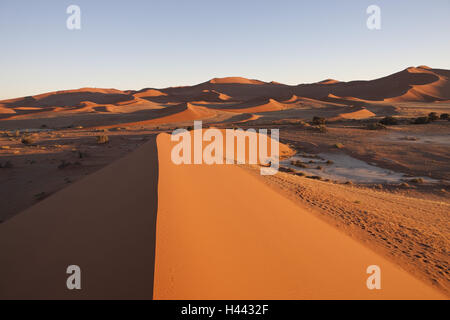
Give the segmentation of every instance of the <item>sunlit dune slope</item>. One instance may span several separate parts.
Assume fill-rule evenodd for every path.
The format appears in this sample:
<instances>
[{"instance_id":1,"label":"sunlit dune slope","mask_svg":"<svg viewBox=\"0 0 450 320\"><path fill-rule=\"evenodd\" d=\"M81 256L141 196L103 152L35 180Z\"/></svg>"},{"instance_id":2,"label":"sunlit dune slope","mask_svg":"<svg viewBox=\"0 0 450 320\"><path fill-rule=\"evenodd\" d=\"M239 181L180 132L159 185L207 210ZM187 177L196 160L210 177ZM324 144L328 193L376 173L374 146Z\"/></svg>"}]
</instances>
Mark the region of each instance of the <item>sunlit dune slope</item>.
<instances>
[{"instance_id":1,"label":"sunlit dune slope","mask_svg":"<svg viewBox=\"0 0 450 320\"><path fill-rule=\"evenodd\" d=\"M337 299L444 298L440 294L384 259L315 217L305 209L297 206L239 167L230 165L174 165L170 159L172 144L168 135L162 133L157 140L160 169L155 278L155 299L311 299L316 298ZM369 291L366 286L366 268L371 265L379 265L382 271L382 290Z\"/></svg>"},{"instance_id":2,"label":"sunlit dune slope","mask_svg":"<svg viewBox=\"0 0 450 320\"><path fill-rule=\"evenodd\" d=\"M248 79L241 77L227 77L223 78L215 78L209 81L209 83L214 84L252 84L256 85L265 84L264 82L258 80Z\"/></svg>"},{"instance_id":3,"label":"sunlit dune slope","mask_svg":"<svg viewBox=\"0 0 450 320\"><path fill-rule=\"evenodd\" d=\"M283 110L288 108L281 103L273 99L269 99L267 100L253 101L241 104L230 106L226 108L220 110L231 112L238 113L255 113L270 112Z\"/></svg>"}]
</instances>

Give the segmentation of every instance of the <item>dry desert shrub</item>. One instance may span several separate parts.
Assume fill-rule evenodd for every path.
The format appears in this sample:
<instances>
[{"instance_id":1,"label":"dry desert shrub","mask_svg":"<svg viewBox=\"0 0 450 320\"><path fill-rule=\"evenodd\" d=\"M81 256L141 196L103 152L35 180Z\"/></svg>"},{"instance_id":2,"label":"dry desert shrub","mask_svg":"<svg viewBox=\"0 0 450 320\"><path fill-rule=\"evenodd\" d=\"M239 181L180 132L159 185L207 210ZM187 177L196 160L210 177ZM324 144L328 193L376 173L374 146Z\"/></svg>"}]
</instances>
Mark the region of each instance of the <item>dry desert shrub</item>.
<instances>
[{"instance_id":1,"label":"dry desert shrub","mask_svg":"<svg viewBox=\"0 0 450 320\"><path fill-rule=\"evenodd\" d=\"M23 136L21 140L22 144L29 145L34 144L35 142L32 136Z\"/></svg>"},{"instance_id":2,"label":"dry desert shrub","mask_svg":"<svg viewBox=\"0 0 450 320\"><path fill-rule=\"evenodd\" d=\"M97 141L97 144L105 144L109 143L109 137L106 135L101 135L96 137Z\"/></svg>"},{"instance_id":3,"label":"dry desert shrub","mask_svg":"<svg viewBox=\"0 0 450 320\"><path fill-rule=\"evenodd\" d=\"M379 121L379 123L386 126L389 125L396 125L398 124L398 120L395 118L391 116L388 116L384 118Z\"/></svg>"},{"instance_id":4,"label":"dry desert shrub","mask_svg":"<svg viewBox=\"0 0 450 320\"><path fill-rule=\"evenodd\" d=\"M312 120L312 123L315 125L325 125L326 123L326 119L322 117L314 116Z\"/></svg>"},{"instance_id":5,"label":"dry desert shrub","mask_svg":"<svg viewBox=\"0 0 450 320\"><path fill-rule=\"evenodd\" d=\"M291 164L297 167L302 168L308 168L308 166L301 161L297 160L293 160L292 162L291 160Z\"/></svg>"},{"instance_id":6,"label":"dry desert shrub","mask_svg":"<svg viewBox=\"0 0 450 320\"><path fill-rule=\"evenodd\" d=\"M437 121L439 118L438 114L436 112L433 112L429 113L428 117L430 121Z\"/></svg>"},{"instance_id":7,"label":"dry desert shrub","mask_svg":"<svg viewBox=\"0 0 450 320\"><path fill-rule=\"evenodd\" d=\"M384 124L380 123L370 123L366 125L366 129L371 130L381 130L386 129L386 126Z\"/></svg>"},{"instance_id":8,"label":"dry desert shrub","mask_svg":"<svg viewBox=\"0 0 450 320\"><path fill-rule=\"evenodd\" d=\"M414 179L410 179L409 182L412 183L416 184L420 184L424 183L424 180L421 178L412 178Z\"/></svg>"},{"instance_id":9,"label":"dry desert shrub","mask_svg":"<svg viewBox=\"0 0 450 320\"><path fill-rule=\"evenodd\" d=\"M10 169L14 167L13 166L12 162L8 160L8 162L7 160L4 164L0 163L0 168Z\"/></svg>"},{"instance_id":10,"label":"dry desert shrub","mask_svg":"<svg viewBox=\"0 0 450 320\"><path fill-rule=\"evenodd\" d=\"M430 121L429 117L419 117L415 119L413 123L416 124L428 124Z\"/></svg>"}]
</instances>

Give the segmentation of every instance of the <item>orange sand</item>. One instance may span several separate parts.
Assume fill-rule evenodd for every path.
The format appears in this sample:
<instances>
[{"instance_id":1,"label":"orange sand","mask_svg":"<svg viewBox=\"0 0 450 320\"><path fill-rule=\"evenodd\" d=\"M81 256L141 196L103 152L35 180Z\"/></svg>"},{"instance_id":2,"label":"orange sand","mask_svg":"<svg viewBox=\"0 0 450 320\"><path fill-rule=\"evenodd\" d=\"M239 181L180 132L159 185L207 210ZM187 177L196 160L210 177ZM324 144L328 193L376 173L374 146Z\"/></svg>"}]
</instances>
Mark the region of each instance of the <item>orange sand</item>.
<instances>
[{"instance_id":1,"label":"orange sand","mask_svg":"<svg viewBox=\"0 0 450 320\"><path fill-rule=\"evenodd\" d=\"M269 99L267 102L248 107L232 107L220 110L225 111L236 113L256 113L269 112L278 111L286 109L284 105L273 99Z\"/></svg>"},{"instance_id":2,"label":"orange sand","mask_svg":"<svg viewBox=\"0 0 450 320\"><path fill-rule=\"evenodd\" d=\"M160 169L154 298L159 299L388 299L446 298L438 292L419 281L389 262L280 195L256 178L237 166L175 165L170 161L171 144L169 135L161 134L157 139ZM382 272L382 290L369 291L366 286L366 268L372 264L380 265Z\"/></svg>"},{"instance_id":3,"label":"orange sand","mask_svg":"<svg viewBox=\"0 0 450 320\"><path fill-rule=\"evenodd\" d=\"M209 83L214 84L253 84L257 85L264 84L264 82L257 80L248 79L241 77L227 77L223 78L215 78L209 81Z\"/></svg>"},{"instance_id":4,"label":"orange sand","mask_svg":"<svg viewBox=\"0 0 450 320\"><path fill-rule=\"evenodd\" d=\"M160 134L156 141L151 141L127 157L66 188L6 222L0 225L0 298L57 299L127 299L131 298L182 299L334 299L387 299L446 298L439 293L366 248L271 189L259 179L238 166L174 165L169 158L172 146L169 134ZM82 268L82 291L68 291L65 286L67 265L76 264ZM366 267L373 264L380 265L382 272L382 290L370 292L366 287ZM155 225L156 207L158 219Z\"/></svg>"},{"instance_id":5,"label":"orange sand","mask_svg":"<svg viewBox=\"0 0 450 320\"><path fill-rule=\"evenodd\" d=\"M362 109L357 111L347 113L343 113L339 114L339 117L345 119L364 119L369 118L374 116L376 115L372 112L366 109Z\"/></svg>"}]
</instances>

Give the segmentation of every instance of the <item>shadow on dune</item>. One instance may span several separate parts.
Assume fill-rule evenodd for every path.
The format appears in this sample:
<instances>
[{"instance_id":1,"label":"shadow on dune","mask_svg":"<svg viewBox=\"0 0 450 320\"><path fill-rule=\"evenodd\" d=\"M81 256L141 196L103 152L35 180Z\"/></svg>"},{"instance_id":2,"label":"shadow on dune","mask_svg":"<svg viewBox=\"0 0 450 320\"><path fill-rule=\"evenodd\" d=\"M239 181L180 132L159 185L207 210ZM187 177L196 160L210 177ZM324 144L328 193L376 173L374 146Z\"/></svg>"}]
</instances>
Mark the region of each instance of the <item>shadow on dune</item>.
<instances>
[{"instance_id":1,"label":"shadow on dune","mask_svg":"<svg viewBox=\"0 0 450 320\"><path fill-rule=\"evenodd\" d=\"M425 73L411 73L406 70L378 79L369 81L356 81L335 83L330 85L324 84L310 84L297 86L294 90L294 94L311 98L324 99L330 94L342 97L351 97L374 101L381 101L385 99L401 96L408 92L415 85L423 85L432 83L440 80L436 75Z\"/></svg>"},{"instance_id":2,"label":"shadow on dune","mask_svg":"<svg viewBox=\"0 0 450 320\"><path fill-rule=\"evenodd\" d=\"M99 104L110 104L128 101L135 99L132 95L117 93L111 93L111 94L96 92L63 92L61 93L56 93L42 96L44 97L36 96L4 101L4 105L7 107L40 107L63 106L77 106L84 101L88 101Z\"/></svg>"},{"instance_id":3,"label":"shadow on dune","mask_svg":"<svg viewBox=\"0 0 450 320\"><path fill-rule=\"evenodd\" d=\"M62 190L0 225L0 299L153 299L153 290L155 255L156 219L158 203L158 155L155 135L149 142L130 155ZM81 269L81 290L68 290L66 286L67 275L66 270L69 265L78 265Z\"/></svg>"},{"instance_id":4,"label":"shadow on dune","mask_svg":"<svg viewBox=\"0 0 450 320\"><path fill-rule=\"evenodd\" d=\"M18 118L2 119L0 117L0 127L8 129L26 128L40 128L43 124L50 128L61 128L70 126L79 125L86 127L117 126L126 125L132 123L156 119L179 113L187 109L186 103L174 106L168 106L162 109L143 110L127 113L97 113L93 112L89 113L59 114L58 116L54 115L50 115L47 117L23 119ZM101 106L98 108L98 112L103 110Z\"/></svg>"}]
</instances>

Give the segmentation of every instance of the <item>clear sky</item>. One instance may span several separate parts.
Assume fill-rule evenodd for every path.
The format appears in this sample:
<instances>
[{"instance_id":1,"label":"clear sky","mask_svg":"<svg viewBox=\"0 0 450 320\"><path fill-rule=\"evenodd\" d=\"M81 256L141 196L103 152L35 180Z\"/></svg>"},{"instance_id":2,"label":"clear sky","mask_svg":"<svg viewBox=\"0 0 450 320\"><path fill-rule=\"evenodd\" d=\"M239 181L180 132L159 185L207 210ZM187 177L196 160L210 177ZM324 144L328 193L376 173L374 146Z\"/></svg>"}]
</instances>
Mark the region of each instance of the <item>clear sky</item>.
<instances>
[{"instance_id":1,"label":"clear sky","mask_svg":"<svg viewBox=\"0 0 450 320\"><path fill-rule=\"evenodd\" d=\"M197 84L214 77L237 76L293 84L314 82L329 78L341 80L373 79L399 71L409 66L426 65L431 67L450 69L450 0L419 1L415 0L213 0L42 0L38 1L20 0L0 0L0 99L30 95L50 91L88 87L134 89ZM367 7L375 3L381 8L382 30L371 31L366 27ZM67 30L67 7L73 3L81 8L81 30Z\"/></svg>"}]
</instances>

